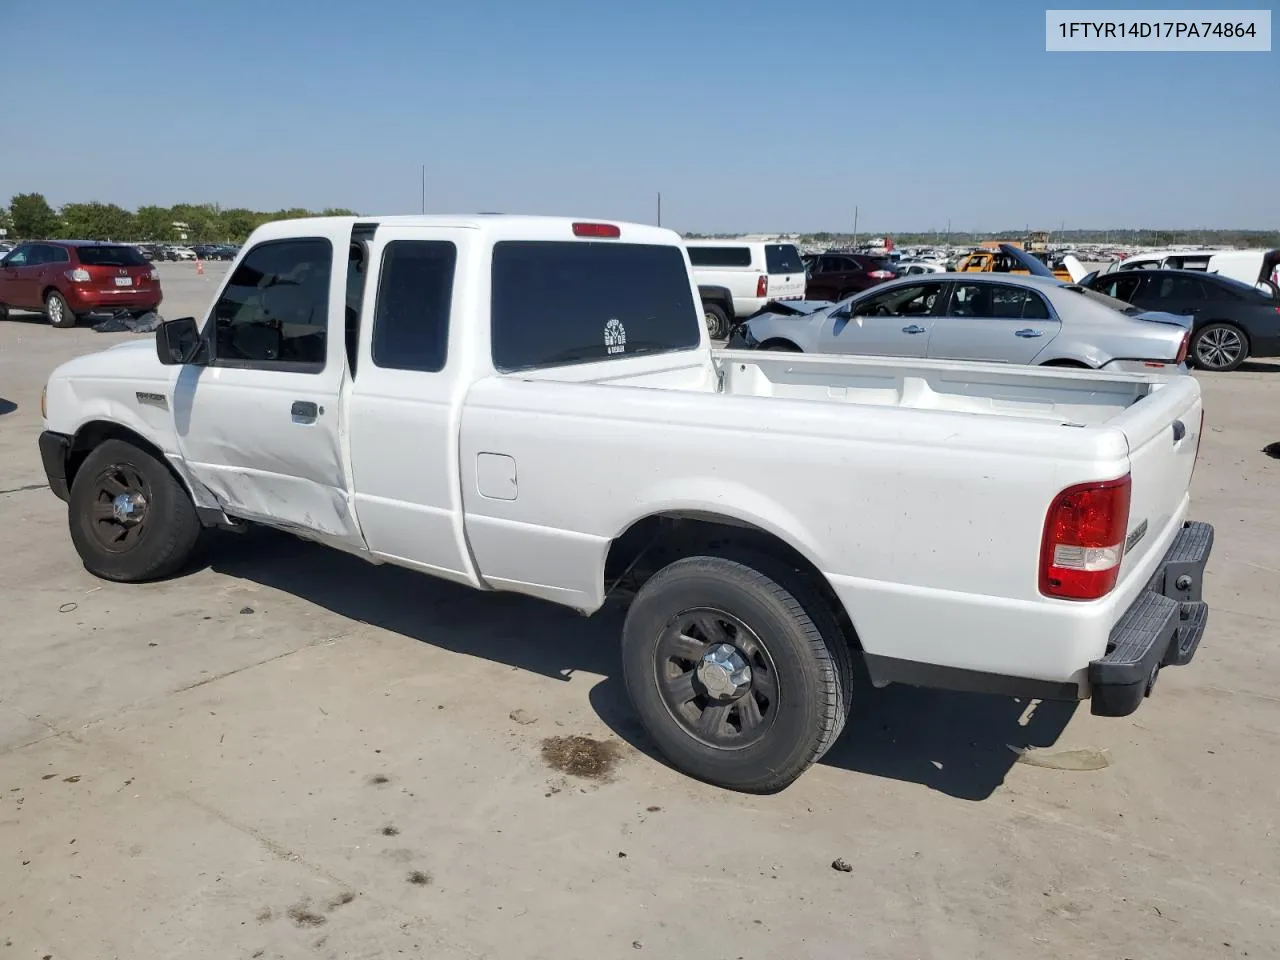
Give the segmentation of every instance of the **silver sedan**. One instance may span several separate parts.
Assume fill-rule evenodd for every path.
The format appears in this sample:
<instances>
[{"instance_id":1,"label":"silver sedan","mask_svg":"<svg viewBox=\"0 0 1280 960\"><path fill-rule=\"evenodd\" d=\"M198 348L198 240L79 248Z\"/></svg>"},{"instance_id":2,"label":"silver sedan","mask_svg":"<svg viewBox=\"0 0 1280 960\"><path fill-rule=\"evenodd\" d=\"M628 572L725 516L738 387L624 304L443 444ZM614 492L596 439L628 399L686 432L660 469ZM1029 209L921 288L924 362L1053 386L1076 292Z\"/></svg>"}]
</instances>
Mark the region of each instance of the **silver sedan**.
<instances>
[{"instance_id":1,"label":"silver sedan","mask_svg":"<svg viewBox=\"0 0 1280 960\"><path fill-rule=\"evenodd\" d=\"M1191 324L1190 318L1162 312L1142 311L1126 303L1050 277L1017 274L943 273L904 278L884 283L838 303L814 302L776 303L735 328L729 348L1002 362L1130 371L1183 370Z\"/></svg>"}]
</instances>

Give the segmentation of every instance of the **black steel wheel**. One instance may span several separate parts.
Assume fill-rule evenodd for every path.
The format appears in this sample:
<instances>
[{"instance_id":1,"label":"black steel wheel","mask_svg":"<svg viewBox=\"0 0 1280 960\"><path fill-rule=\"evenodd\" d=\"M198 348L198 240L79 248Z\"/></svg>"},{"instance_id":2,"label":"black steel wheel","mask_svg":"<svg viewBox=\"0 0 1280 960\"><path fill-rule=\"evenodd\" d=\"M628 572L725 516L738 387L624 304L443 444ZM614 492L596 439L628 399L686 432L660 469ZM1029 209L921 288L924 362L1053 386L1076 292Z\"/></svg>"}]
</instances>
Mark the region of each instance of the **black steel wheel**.
<instances>
[{"instance_id":1,"label":"black steel wheel","mask_svg":"<svg viewBox=\"0 0 1280 960\"><path fill-rule=\"evenodd\" d=\"M125 582L139 582L161 578L177 572L193 553L202 530L189 493L165 465L148 452L122 440L107 440L90 452L75 474L69 497L69 524L72 540L87 570L104 579Z\"/></svg>"},{"instance_id":2,"label":"black steel wheel","mask_svg":"<svg viewBox=\"0 0 1280 960\"><path fill-rule=\"evenodd\" d=\"M777 714L778 690L776 669L766 648L750 626L729 612L711 607L695 607L678 613L669 619L659 639L655 666L655 679L667 709L688 735L707 745L725 749L741 749L765 737Z\"/></svg>"},{"instance_id":3,"label":"black steel wheel","mask_svg":"<svg viewBox=\"0 0 1280 960\"><path fill-rule=\"evenodd\" d=\"M853 654L833 612L795 571L764 557L694 556L670 564L644 583L628 613L623 634L623 668L627 689L646 730L671 765L694 778L738 791L768 793L785 788L831 747L843 727L851 701Z\"/></svg>"},{"instance_id":4,"label":"black steel wheel","mask_svg":"<svg viewBox=\"0 0 1280 960\"><path fill-rule=\"evenodd\" d=\"M1195 364L1200 369L1223 372L1235 370L1247 359L1249 351L1248 339L1243 331L1231 324L1223 323L1209 323L1195 332L1189 348Z\"/></svg>"}]
</instances>

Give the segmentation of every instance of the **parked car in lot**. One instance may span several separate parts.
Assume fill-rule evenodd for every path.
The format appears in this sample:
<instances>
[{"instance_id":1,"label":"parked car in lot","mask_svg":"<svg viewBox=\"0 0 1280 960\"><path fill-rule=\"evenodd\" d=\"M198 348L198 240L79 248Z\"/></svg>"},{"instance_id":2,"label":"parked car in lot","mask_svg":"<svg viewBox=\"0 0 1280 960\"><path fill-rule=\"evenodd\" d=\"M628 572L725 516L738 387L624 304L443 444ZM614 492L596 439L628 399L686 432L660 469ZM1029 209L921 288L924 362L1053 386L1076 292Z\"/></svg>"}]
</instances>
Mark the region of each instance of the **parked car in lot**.
<instances>
[{"instance_id":1,"label":"parked car in lot","mask_svg":"<svg viewBox=\"0 0 1280 960\"><path fill-rule=\"evenodd\" d=\"M258 228L202 323L188 317L164 323L153 342L136 341L63 363L48 380L39 448L52 490L67 501L71 539L90 573L128 583L172 575L188 561L203 527L262 523L361 555L487 590L530 594L590 615L612 595L631 601L621 637L624 684L651 739L677 768L715 784L751 792L782 789L832 746L850 710L856 658L875 681L999 691L1009 696L1091 700L1095 714L1124 715L1140 706L1161 667L1190 661L1207 622L1201 589L1213 528L1184 521L1203 418L1195 377L1127 376L989 365L711 351L681 238L654 226L546 218L467 217L311 218Z\"/></svg>"},{"instance_id":2,"label":"parked car in lot","mask_svg":"<svg viewBox=\"0 0 1280 960\"><path fill-rule=\"evenodd\" d=\"M907 260L903 259L897 261L894 265L894 270L898 277L903 277L946 272L946 268L941 264L930 261Z\"/></svg>"},{"instance_id":3,"label":"parked car in lot","mask_svg":"<svg viewBox=\"0 0 1280 960\"><path fill-rule=\"evenodd\" d=\"M184 246L172 246L168 248L169 258L178 261L189 261L197 259L195 251L188 247Z\"/></svg>"},{"instance_id":4,"label":"parked car in lot","mask_svg":"<svg viewBox=\"0 0 1280 960\"><path fill-rule=\"evenodd\" d=\"M43 311L54 327L73 327L78 318L97 312L122 310L138 316L157 309L163 298L158 273L133 246L92 241L40 241L21 244L0 262L0 319L4 319L11 308Z\"/></svg>"},{"instance_id":5,"label":"parked car in lot","mask_svg":"<svg viewBox=\"0 0 1280 960\"><path fill-rule=\"evenodd\" d=\"M862 254L824 253L811 258L808 267L805 298L811 300L840 300L898 276L890 258L886 256Z\"/></svg>"},{"instance_id":6,"label":"parked car in lot","mask_svg":"<svg viewBox=\"0 0 1280 960\"><path fill-rule=\"evenodd\" d=\"M1217 274L1251 286L1261 286L1263 292L1280 296L1280 249L1259 248L1242 250L1150 251L1139 253L1107 264L1097 275L1104 276L1113 273L1140 270L1188 270Z\"/></svg>"},{"instance_id":7,"label":"parked car in lot","mask_svg":"<svg viewBox=\"0 0 1280 960\"><path fill-rule=\"evenodd\" d=\"M1128 371L1178 371L1185 360L1190 338L1190 320L1169 313L1141 311L1128 304L1046 277L1008 274L939 274L900 279L836 304L779 305L737 327L729 348L1001 362Z\"/></svg>"},{"instance_id":8,"label":"parked car in lot","mask_svg":"<svg viewBox=\"0 0 1280 960\"><path fill-rule=\"evenodd\" d=\"M797 248L789 243L718 240L687 240L685 244L703 305L704 320L713 339L722 339L728 336L732 322L752 315L774 300L803 299L805 292L804 267Z\"/></svg>"},{"instance_id":9,"label":"parked car in lot","mask_svg":"<svg viewBox=\"0 0 1280 960\"><path fill-rule=\"evenodd\" d=\"M1102 274L1087 281L1091 288L1141 310L1156 310L1187 316L1193 321L1190 355L1191 362L1202 369L1220 371L1235 370L1249 357L1280 357L1280 298L1238 281L1213 273L1184 270L1143 269Z\"/></svg>"}]
</instances>

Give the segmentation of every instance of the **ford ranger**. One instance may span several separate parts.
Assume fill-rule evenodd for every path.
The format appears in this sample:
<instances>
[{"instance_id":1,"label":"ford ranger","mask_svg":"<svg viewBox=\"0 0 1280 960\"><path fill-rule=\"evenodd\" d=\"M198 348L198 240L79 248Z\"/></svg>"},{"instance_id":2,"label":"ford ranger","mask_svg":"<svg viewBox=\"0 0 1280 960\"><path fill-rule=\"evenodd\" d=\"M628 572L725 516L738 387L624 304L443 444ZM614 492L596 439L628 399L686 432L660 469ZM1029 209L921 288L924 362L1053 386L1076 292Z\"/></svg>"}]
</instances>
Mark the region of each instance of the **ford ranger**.
<instances>
[{"instance_id":1,"label":"ford ranger","mask_svg":"<svg viewBox=\"0 0 1280 960\"><path fill-rule=\"evenodd\" d=\"M1213 529L1188 520L1188 489L1204 422L1196 379L935 361L711 351L686 250L675 232L636 224L482 215L461 217L317 218L264 224L244 246L205 317L168 320L152 340L127 343L69 361L50 375L39 447L52 491L68 502L70 536L88 571L111 581L138 582L175 575L191 557L202 529L264 524L357 554L486 590L523 593L592 614L613 594L630 601L621 639L625 684L644 726L673 766L705 781L748 792L782 789L832 746L849 712L859 660L875 685L902 682L1038 698L1091 699L1095 714L1127 715L1144 700L1161 668L1191 660L1207 623L1201 585Z\"/></svg>"}]
</instances>

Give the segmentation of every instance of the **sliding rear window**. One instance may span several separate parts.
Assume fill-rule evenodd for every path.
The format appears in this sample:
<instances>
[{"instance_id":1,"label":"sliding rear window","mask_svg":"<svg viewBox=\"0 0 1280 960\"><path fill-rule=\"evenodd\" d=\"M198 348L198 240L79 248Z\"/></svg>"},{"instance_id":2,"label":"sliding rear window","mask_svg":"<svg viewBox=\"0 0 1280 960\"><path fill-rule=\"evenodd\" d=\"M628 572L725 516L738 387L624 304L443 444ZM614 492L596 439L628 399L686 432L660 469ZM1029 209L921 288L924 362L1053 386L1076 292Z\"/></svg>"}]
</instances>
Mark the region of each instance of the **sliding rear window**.
<instances>
[{"instance_id":1,"label":"sliding rear window","mask_svg":"<svg viewBox=\"0 0 1280 960\"><path fill-rule=\"evenodd\" d=\"M491 330L493 364L503 372L690 349L700 345L701 314L694 304L688 272L679 247L605 242L502 241L495 244L492 259Z\"/></svg>"}]
</instances>

